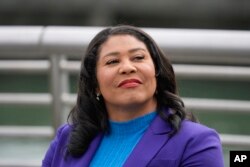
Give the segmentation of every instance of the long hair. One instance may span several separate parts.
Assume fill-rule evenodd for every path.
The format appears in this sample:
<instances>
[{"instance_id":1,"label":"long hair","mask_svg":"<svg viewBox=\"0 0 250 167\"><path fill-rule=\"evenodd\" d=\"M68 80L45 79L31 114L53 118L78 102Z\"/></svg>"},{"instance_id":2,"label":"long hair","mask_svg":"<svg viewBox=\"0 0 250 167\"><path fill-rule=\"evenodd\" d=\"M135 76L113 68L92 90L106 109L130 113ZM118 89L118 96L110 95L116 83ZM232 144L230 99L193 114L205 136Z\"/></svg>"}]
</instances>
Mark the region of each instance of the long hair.
<instances>
[{"instance_id":1,"label":"long hair","mask_svg":"<svg viewBox=\"0 0 250 167\"><path fill-rule=\"evenodd\" d=\"M172 135L176 133L180 127L181 121L186 118L194 120L192 116L189 118L185 109L184 104L178 95L175 76L173 68L170 62L152 38L146 33L140 29L132 26L123 25L104 29L95 36L90 43L82 60L78 88L77 102L70 113L68 119L71 119L72 123L72 129L67 147L67 153L75 157L83 155L88 148L89 144L98 133L103 132L103 133L108 132L109 128L108 117L103 97L102 96L98 102L96 99L96 89L98 85L96 74L96 66L101 45L110 37L116 35L129 35L133 36L144 43L149 51L155 66L157 86L155 95L157 102L157 111L160 117L161 117L172 126ZM171 109L172 113L170 115L166 115L164 111L167 107Z\"/></svg>"}]
</instances>

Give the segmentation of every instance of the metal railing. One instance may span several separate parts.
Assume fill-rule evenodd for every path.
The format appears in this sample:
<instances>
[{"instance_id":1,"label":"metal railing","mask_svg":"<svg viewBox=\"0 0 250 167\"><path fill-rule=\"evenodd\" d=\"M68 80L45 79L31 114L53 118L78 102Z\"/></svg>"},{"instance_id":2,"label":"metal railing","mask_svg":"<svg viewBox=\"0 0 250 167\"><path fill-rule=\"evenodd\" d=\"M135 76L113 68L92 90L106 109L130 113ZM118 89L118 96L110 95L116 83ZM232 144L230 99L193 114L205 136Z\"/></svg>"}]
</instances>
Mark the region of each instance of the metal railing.
<instances>
[{"instance_id":1,"label":"metal railing","mask_svg":"<svg viewBox=\"0 0 250 167\"><path fill-rule=\"evenodd\" d=\"M53 126L30 127L4 126L0 126L0 136L17 137L52 137L57 127L64 122L67 114L71 106L75 103L76 95L69 92L69 76L80 72L80 60L85 50L87 45L93 36L103 28L101 27L14 27L2 26L0 29L0 75L4 73L25 74L47 74L50 79L50 91L46 93L0 93L0 105L21 105L52 106ZM169 56L174 65L174 69L178 78L225 80L235 80L239 81L250 82L250 32L246 31L199 30L168 29L144 28L145 31L149 33ZM183 98L187 108L201 111L250 113L250 101L217 99L187 98ZM224 146L242 146L250 148L250 136L226 134L220 134L222 142ZM11 166L11 162L0 162L0 166Z\"/></svg>"}]
</instances>

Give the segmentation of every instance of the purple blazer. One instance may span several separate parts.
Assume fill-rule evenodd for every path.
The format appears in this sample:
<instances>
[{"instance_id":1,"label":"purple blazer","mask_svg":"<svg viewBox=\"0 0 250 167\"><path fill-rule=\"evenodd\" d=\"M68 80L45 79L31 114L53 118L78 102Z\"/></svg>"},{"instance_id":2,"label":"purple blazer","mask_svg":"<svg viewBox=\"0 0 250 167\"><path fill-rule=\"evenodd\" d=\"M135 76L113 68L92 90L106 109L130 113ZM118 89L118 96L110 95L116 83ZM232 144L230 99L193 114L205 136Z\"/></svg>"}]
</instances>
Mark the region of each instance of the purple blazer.
<instances>
[{"instance_id":1,"label":"purple blazer","mask_svg":"<svg viewBox=\"0 0 250 167\"><path fill-rule=\"evenodd\" d=\"M217 133L214 130L200 124L191 122L186 120L182 122L181 127L177 134L170 138L168 134L171 130L170 125L157 116L153 121L126 161L124 167L200 167L224 167L223 162L223 156L221 143ZM63 153L62 149L66 146L68 137L71 129L67 124L60 127L55 138L52 142L48 150L42 163L42 167L85 167L89 166L91 160L102 138L102 134L100 134L93 140L85 154L78 158L70 157L64 159Z\"/></svg>"}]
</instances>

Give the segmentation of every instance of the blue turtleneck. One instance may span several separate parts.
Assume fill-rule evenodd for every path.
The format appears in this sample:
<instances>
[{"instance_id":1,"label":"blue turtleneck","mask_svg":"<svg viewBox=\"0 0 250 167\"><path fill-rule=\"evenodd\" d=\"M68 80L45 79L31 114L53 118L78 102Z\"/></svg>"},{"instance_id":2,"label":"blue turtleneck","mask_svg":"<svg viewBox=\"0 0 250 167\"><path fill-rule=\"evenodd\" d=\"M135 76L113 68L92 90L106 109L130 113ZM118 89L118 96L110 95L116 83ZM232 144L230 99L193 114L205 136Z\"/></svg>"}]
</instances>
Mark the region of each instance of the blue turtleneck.
<instances>
[{"instance_id":1,"label":"blue turtleneck","mask_svg":"<svg viewBox=\"0 0 250 167\"><path fill-rule=\"evenodd\" d=\"M110 133L106 134L103 138L91 162L90 166L93 167L118 167L122 166L144 133L156 115L156 111L148 114L126 122L118 122L110 121Z\"/></svg>"}]
</instances>

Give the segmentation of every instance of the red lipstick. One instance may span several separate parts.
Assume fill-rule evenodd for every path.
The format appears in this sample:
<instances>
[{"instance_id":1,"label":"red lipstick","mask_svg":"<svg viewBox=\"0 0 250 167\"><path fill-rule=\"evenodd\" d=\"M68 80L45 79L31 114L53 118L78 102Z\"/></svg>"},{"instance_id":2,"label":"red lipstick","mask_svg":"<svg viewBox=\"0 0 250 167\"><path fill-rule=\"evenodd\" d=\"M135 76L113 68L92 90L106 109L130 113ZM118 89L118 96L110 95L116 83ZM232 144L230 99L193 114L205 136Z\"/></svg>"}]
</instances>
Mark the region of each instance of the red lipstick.
<instances>
[{"instance_id":1,"label":"red lipstick","mask_svg":"<svg viewBox=\"0 0 250 167\"><path fill-rule=\"evenodd\" d=\"M141 83L141 81L137 79L125 79L127 80L123 80L123 81L119 83L118 87L127 88L134 88L140 85Z\"/></svg>"}]
</instances>

